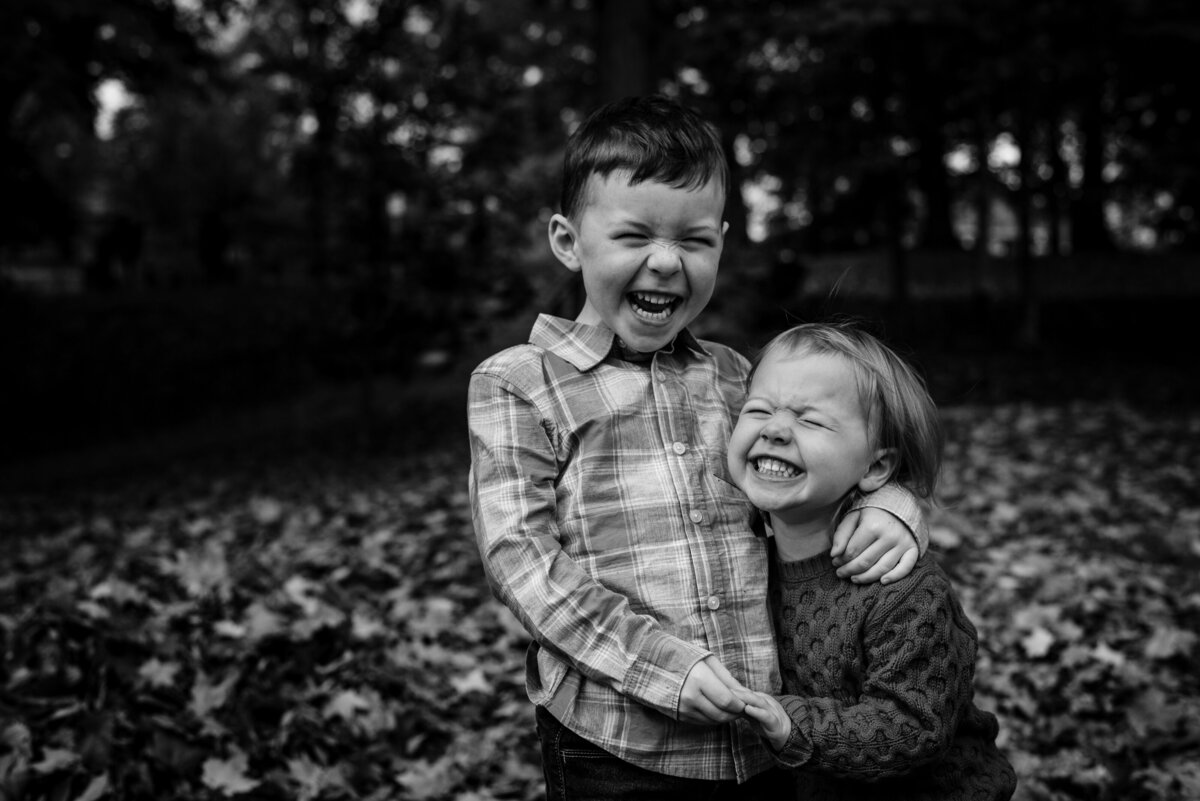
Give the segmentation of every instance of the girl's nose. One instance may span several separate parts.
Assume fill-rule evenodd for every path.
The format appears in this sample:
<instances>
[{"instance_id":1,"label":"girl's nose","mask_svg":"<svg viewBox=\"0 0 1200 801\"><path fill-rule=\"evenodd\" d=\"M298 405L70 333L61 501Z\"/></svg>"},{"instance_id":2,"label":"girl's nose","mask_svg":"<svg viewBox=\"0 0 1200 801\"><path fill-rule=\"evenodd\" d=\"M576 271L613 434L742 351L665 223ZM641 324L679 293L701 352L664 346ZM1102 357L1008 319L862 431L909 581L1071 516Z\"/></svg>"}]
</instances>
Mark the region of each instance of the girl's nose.
<instances>
[{"instance_id":1,"label":"girl's nose","mask_svg":"<svg viewBox=\"0 0 1200 801\"><path fill-rule=\"evenodd\" d=\"M791 431L790 427L780 420L778 416L774 414L763 426L760 432L760 437L765 440L776 442L786 442L791 440Z\"/></svg>"}]
</instances>

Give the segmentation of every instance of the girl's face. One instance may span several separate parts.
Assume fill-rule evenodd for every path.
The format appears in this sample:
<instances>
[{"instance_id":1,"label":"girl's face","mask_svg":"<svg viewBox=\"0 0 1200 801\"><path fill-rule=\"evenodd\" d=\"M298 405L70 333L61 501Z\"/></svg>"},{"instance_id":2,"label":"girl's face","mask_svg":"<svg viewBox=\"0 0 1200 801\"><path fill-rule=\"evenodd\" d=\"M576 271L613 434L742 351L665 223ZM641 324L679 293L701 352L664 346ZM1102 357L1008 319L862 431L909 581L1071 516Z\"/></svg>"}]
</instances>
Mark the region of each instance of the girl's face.
<instances>
[{"instance_id":1,"label":"girl's face","mask_svg":"<svg viewBox=\"0 0 1200 801\"><path fill-rule=\"evenodd\" d=\"M832 522L842 499L856 486L871 492L887 480L878 480L879 460L859 397L853 366L843 357L832 354L776 352L767 356L757 369L728 446L728 464L733 480L757 506L784 524Z\"/></svg>"}]
</instances>

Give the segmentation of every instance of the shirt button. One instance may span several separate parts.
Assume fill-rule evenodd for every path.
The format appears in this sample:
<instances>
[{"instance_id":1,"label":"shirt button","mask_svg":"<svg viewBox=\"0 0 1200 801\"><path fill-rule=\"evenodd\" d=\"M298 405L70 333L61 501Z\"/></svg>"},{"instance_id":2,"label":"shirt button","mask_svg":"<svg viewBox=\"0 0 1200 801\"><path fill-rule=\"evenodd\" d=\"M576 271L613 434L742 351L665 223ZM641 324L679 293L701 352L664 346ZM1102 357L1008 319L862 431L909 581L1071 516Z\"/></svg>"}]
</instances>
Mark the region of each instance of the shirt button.
<instances>
[{"instance_id":1,"label":"shirt button","mask_svg":"<svg viewBox=\"0 0 1200 801\"><path fill-rule=\"evenodd\" d=\"M720 607L720 598L716 595L711 595L707 600L707 605L708 609L715 611Z\"/></svg>"},{"instance_id":2,"label":"shirt button","mask_svg":"<svg viewBox=\"0 0 1200 801\"><path fill-rule=\"evenodd\" d=\"M702 522L704 516L702 512L698 510L691 510L689 515L690 520L694 523L698 523Z\"/></svg>"},{"instance_id":3,"label":"shirt button","mask_svg":"<svg viewBox=\"0 0 1200 801\"><path fill-rule=\"evenodd\" d=\"M656 377L659 382L666 382L667 378L667 374L664 371L660 370L656 372Z\"/></svg>"},{"instance_id":4,"label":"shirt button","mask_svg":"<svg viewBox=\"0 0 1200 801\"><path fill-rule=\"evenodd\" d=\"M678 455L682 455L686 452L687 448L686 444L682 442L675 442L672 447L673 451Z\"/></svg>"}]
</instances>

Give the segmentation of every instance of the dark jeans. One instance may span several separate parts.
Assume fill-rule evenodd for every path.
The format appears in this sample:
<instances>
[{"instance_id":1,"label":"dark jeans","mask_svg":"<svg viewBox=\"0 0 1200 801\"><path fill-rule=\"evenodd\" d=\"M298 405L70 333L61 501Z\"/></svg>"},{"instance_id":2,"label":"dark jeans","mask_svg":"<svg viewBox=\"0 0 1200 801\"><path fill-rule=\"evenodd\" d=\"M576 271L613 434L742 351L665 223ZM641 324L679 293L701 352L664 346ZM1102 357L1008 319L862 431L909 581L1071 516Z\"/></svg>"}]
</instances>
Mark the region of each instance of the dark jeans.
<instances>
[{"instance_id":1,"label":"dark jeans","mask_svg":"<svg viewBox=\"0 0 1200 801\"><path fill-rule=\"evenodd\" d=\"M751 801L787 801L795 796L790 777L782 769L772 769L740 785L735 782L681 778L661 774L632 765L603 750L566 728L542 707L536 707L536 720L547 787L547 801L591 801L600 799L626 801L732 801L736 799Z\"/></svg>"}]
</instances>

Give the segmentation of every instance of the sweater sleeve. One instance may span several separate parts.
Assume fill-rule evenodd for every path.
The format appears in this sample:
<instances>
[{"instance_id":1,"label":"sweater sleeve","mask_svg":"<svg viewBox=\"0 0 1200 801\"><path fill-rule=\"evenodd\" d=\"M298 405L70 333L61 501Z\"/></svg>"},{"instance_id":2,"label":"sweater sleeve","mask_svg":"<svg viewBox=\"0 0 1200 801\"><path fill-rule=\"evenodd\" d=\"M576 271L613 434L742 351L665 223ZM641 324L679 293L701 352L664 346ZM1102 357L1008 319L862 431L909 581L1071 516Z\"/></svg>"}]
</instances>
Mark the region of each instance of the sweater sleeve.
<instances>
[{"instance_id":1,"label":"sweater sleeve","mask_svg":"<svg viewBox=\"0 0 1200 801\"><path fill-rule=\"evenodd\" d=\"M977 640L975 630L958 603L946 577L939 571L927 571L882 593L864 628L866 671L858 698L846 703L835 699L784 696L779 699L793 721L792 735L776 757L784 765L862 781L874 781L905 774L942 756L950 745L965 706L971 701Z\"/></svg>"}]
</instances>

